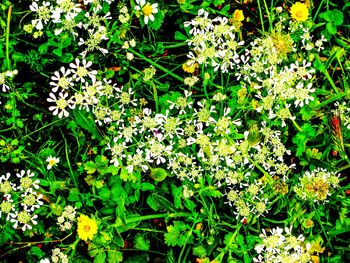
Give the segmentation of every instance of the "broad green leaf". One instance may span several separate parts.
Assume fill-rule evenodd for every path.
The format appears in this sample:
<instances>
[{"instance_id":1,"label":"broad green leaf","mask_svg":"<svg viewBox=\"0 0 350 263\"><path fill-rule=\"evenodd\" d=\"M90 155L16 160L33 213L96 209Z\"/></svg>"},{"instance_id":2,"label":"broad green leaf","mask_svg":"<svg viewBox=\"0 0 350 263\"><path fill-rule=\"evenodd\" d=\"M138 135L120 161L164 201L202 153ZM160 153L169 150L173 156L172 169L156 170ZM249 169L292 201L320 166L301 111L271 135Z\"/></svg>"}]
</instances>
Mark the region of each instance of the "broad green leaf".
<instances>
[{"instance_id":1,"label":"broad green leaf","mask_svg":"<svg viewBox=\"0 0 350 263\"><path fill-rule=\"evenodd\" d=\"M186 41L188 39L185 35L178 31L175 32L175 38L174 36L175 40L180 41Z\"/></svg>"},{"instance_id":2,"label":"broad green leaf","mask_svg":"<svg viewBox=\"0 0 350 263\"><path fill-rule=\"evenodd\" d=\"M150 175L154 180L159 182L164 180L167 176L168 175L165 169L161 168L153 168L152 170L151 168L151 172Z\"/></svg>"},{"instance_id":3,"label":"broad green leaf","mask_svg":"<svg viewBox=\"0 0 350 263\"><path fill-rule=\"evenodd\" d=\"M163 208L171 212L177 212L177 210L173 204L168 200L165 198L161 196L156 194L152 194L154 200L158 205L158 206Z\"/></svg>"},{"instance_id":4,"label":"broad green leaf","mask_svg":"<svg viewBox=\"0 0 350 263\"><path fill-rule=\"evenodd\" d=\"M93 116L91 112L87 112L83 110L80 110L76 108L77 109L73 110L73 115L75 120L79 126L89 132L97 138L102 139L102 138L97 129L95 124Z\"/></svg>"},{"instance_id":5,"label":"broad green leaf","mask_svg":"<svg viewBox=\"0 0 350 263\"><path fill-rule=\"evenodd\" d=\"M147 182L143 182L141 185L141 191L153 191L155 188L156 187L152 184Z\"/></svg>"}]
</instances>

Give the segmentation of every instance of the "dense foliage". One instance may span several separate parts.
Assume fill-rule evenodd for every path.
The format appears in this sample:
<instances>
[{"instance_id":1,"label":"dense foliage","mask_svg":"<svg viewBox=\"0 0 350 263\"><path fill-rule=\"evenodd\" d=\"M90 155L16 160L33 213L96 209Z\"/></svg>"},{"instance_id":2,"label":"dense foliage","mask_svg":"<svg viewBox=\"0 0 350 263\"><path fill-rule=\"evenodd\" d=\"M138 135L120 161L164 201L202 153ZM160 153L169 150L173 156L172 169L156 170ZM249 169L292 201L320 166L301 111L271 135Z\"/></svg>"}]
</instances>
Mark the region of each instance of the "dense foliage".
<instances>
[{"instance_id":1,"label":"dense foliage","mask_svg":"<svg viewBox=\"0 0 350 263\"><path fill-rule=\"evenodd\" d=\"M237 262L349 262L350 200L349 160L350 134L349 82L350 74L350 3L346 1L292 1L242 0L238 1L154 0L115 1L111 0L2 0L0 20L0 133L0 262L155 262L196 262L200 263Z\"/></svg>"}]
</instances>

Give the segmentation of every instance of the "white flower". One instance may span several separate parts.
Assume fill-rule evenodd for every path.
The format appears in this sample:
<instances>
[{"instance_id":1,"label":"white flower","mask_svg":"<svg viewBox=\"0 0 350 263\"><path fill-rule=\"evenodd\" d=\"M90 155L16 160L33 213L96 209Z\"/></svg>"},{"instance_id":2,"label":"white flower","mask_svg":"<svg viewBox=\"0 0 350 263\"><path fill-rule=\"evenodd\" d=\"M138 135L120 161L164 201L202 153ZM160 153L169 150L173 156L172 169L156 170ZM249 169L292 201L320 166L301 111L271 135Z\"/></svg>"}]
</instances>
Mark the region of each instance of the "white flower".
<instances>
[{"instance_id":1,"label":"white flower","mask_svg":"<svg viewBox=\"0 0 350 263\"><path fill-rule=\"evenodd\" d=\"M32 24L36 29L41 30L43 29L43 25L48 23L48 22L51 17L51 12L52 8L50 5L50 3L45 1L41 3L41 6L39 6L37 2L39 0L35 0L29 7L31 11L36 12L39 18L32 20Z\"/></svg>"},{"instance_id":2,"label":"white flower","mask_svg":"<svg viewBox=\"0 0 350 263\"><path fill-rule=\"evenodd\" d=\"M51 154L46 160L47 163L48 161L47 169L49 170L58 163L59 163L60 159L56 157L52 157Z\"/></svg>"},{"instance_id":3,"label":"white flower","mask_svg":"<svg viewBox=\"0 0 350 263\"><path fill-rule=\"evenodd\" d=\"M76 106L74 105L72 100L67 100L66 98L68 97L68 93L64 93L60 92L59 95L58 99L52 91L49 95L51 97L46 99L48 100L46 101L56 103L56 105L54 106L50 106L48 110L53 111L53 115L58 115L59 118L62 118L63 116L67 117L69 116L69 112L65 109L68 107L73 109Z\"/></svg>"},{"instance_id":4,"label":"white flower","mask_svg":"<svg viewBox=\"0 0 350 263\"><path fill-rule=\"evenodd\" d=\"M144 23L147 24L149 20L154 21L154 14L158 13L158 5L159 4L155 3L151 5L148 1L147 4L145 0L136 0L137 6L135 6L135 10L140 11L141 11L144 16Z\"/></svg>"},{"instance_id":5,"label":"white flower","mask_svg":"<svg viewBox=\"0 0 350 263\"><path fill-rule=\"evenodd\" d=\"M82 61L82 65L80 65L80 61L77 57L75 60L75 63L70 63L70 67L72 68L73 78L77 79L75 80L77 81L81 81L83 84L86 80L85 81L85 77L89 76L92 81L95 81L97 72L96 70L89 71L88 69L92 64L92 62L90 61L86 61L84 58Z\"/></svg>"},{"instance_id":6,"label":"white flower","mask_svg":"<svg viewBox=\"0 0 350 263\"><path fill-rule=\"evenodd\" d=\"M47 258L43 258L45 259L42 259L38 262L41 263L50 263L50 260Z\"/></svg>"},{"instance_id":7,"label":"white flower","mask_svg":"<svg viewBox=\"0 0 350 263\"><path fill-rule=\"evenodd\" d=\"M62 68L61 66L60 71L54 71L54 76L50 77L52 81L49 83L52 87L53 85L52 92L57 92L58 88L64 89L68 89L69 87L73 85L71 77L67 77L71 74L71 70L70 69L66 70L63 66ZM62 73L62 77L60 73L60 72Z\"/></svg>"},{"instance_id":8,"label":"white flower","mask_svg":"<svg viewBox=\"0 0 350 263\"><path fill-rule=\"evenodd\" d=\"M30 178L35 176L35 174L29 170L25 171L26 170L21 170L21 172L16 174L17 177L20 178L20 186L17 187L18 189L22 191L26 191L33 187L36 189L39 189L39 182L41 181L37 180L34 181ZM25 176L26 175L28 176Z\"/></svg>"},{"instance_id":9,"label":"white flower","mask_svg":"<svg viewBox=\"0 0 350 263\"><path fill-rule=\"evenodd\" d=\"M17 228L20 223L22 226L22 231L24 231L27 229L31 230L32 229L32 225L36 225L38 221L34 220L39 216L29 214L28 212L23 210L24 211L19 212L17 211L12 215L12 219L10 221L14 223L13 227L16 228Z\"/></svg>"}]
</instances>

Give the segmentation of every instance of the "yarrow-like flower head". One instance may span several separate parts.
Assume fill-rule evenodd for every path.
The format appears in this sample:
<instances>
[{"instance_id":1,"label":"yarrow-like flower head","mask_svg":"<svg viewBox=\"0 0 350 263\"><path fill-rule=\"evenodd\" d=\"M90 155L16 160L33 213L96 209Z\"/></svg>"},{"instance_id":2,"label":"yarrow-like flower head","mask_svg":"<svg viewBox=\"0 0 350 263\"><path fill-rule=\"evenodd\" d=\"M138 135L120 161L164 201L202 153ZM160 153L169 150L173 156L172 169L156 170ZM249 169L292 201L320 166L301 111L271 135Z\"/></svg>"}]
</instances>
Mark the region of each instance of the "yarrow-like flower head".
<instances>
[{"instance_id":1,"label":"yarrow-like flower head","mask_svg":"<svg viewBox=\"0 0 350 263\"><path fill-rule=\"evenodd\" d=\"M297 21L300 22L306 21L308 18L309 12L308 8L306 4L300 2L296 2L296 3L292 5L291 10L290 8L291 17Z\"/></svg>"}]
</instances>

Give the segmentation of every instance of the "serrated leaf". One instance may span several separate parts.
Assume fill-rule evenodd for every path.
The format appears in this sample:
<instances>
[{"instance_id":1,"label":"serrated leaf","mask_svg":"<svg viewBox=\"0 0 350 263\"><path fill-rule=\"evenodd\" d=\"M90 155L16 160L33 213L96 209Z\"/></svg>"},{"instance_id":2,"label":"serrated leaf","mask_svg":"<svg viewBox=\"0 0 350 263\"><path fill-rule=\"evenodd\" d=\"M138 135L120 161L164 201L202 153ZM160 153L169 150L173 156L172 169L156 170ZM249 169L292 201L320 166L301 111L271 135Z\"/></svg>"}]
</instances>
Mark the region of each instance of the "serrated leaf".
<instances>
[{"instance_id":1,"label":"serrated leaf","mask_svg":"<svg viewBox=\"0 0 350 263\"><path fill-rule=\"evenodd\" d=\"M106 253L102 251L98 251L100 252L94 257L94 261L92 262L97 263L105 263L106 257Z\"/></svg>"},{"instance_id":2,"label":"serrated leaf","mask_svg":"<svg viewBox=\"0 0 350 263\"><path fill-rule=\"evenodd\" d=\"M123 256L122 252L115 250L108 250L107 258L107 262L110 263L118 263L123 261Z\"/></svg>"},{"instance_id":3,"label":"serrated leaf","mask_svg":"<svg viewBox=\"0 0 350 263\"><path fill-rule=\"evenodd\" d=\"M150 249L150 241L143 236L145 235L140 233L136 235L134 239L134 246L135 248L140 250L147 251Z\"/></svg>"},{"instance_id":4,"label":"serrated leaf","mask_svg":"<svg viewBox=\"0 0 350 263\"><path fill-rule=\"evenodd\" d=\"M87 112L83 110L78 110L77 107L74 111L73 109L73 115L75 120L79 126L87 131L93 135L97 138L102 139L102 138L97 129L94 120L93 115L91 112Z\"/></svg>"}]
</instances>

